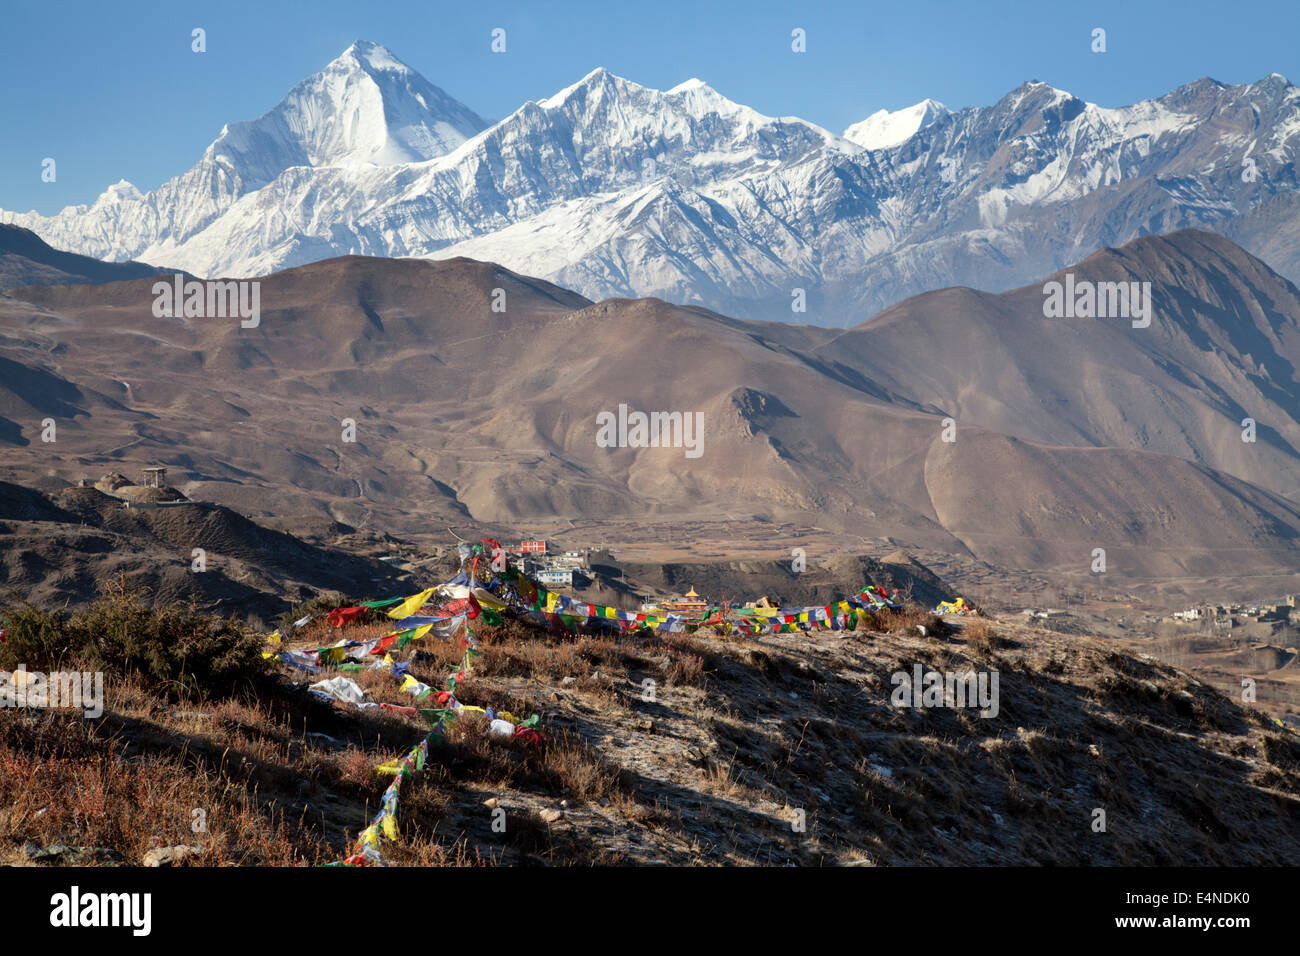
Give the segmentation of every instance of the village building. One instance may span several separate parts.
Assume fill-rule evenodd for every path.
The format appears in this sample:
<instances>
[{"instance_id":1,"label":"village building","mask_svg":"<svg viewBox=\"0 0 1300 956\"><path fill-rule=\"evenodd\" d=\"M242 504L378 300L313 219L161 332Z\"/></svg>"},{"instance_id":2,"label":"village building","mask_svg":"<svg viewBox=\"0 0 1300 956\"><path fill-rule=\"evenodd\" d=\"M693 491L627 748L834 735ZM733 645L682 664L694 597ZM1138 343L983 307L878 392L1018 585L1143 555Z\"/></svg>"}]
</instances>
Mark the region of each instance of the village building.
<instances>
[{"instance_id":1,"label":"village building","mask_svg":"<svg viewBox=\"0 0 1300 956\"><path fill-rule=\"evenodd\" d=\"M574 570L570 568L548 568L536 571L536 580L543 584L572 587L574 583Z\"/></svg>"}]
</instances>

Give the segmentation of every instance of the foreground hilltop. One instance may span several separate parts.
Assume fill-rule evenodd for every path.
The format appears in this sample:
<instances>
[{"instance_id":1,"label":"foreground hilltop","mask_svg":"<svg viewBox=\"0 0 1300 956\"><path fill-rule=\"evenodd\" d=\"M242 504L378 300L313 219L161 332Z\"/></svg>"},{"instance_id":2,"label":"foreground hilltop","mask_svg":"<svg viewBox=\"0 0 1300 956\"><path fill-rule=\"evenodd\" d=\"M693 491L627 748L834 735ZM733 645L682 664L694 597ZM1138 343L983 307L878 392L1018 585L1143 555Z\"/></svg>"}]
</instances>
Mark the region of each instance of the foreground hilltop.
<instances>
[{"instance_id":1,"label":"foreground hilltop","mask_svg":"<svg viewBox=\"0 0 1300 956\"><path fill-rule=\"evenodd\" d=\"M485 734L481 719L465 714L403 790L397 819L400 838L384 855L399 863L469 862L868 865L964 864L1296 865L1300 858L1300 740L1181 672L1090 638L1068 637L1008 622L971 622L956 635L925 615L884 613L863 630L735 639L714 634L561 638L517 624L477 628L482 652L455 693L463 702L538 714L545 744L500 743ZM10 770L0 780L0 853L10 863L58 859L142 862L293 864L341 860L373 815L387 781L372 768L403 753L428 731L418 718L323 703L303 691L316 675L251 676L260 657L256 639L241 652L228 645L222 659L250 669L244 677L226 672L209 702L182 699L143 676L110 676L105 714L90 720L60 712L0 716L0 758ZM973 709L894 706L895 677L922 670L999 674L996 715L983 718ZM414 678L437 685L461 657L460 647L431 641L410 659ZM411 703L387 673L354 674L371 701ZM188 829L191 806L209 807L207 838L196 845ZM298 636L307 647L331 640L338 633L316 625ZM7 659L33 630L11 619ZM92 629L119 618L110 606L87 622ZM364 636L383 632L365 624L346 633Z\"/></svg>"}]
</instances>

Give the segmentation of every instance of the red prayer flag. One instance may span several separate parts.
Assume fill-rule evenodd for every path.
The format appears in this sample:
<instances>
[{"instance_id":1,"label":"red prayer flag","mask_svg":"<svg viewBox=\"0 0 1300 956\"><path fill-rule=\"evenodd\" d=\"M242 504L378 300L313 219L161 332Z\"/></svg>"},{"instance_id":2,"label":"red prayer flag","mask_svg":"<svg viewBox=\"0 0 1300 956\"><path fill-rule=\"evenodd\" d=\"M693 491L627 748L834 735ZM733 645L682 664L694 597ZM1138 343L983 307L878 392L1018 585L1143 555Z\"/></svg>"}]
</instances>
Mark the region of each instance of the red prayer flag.
<instances>
[{"instance_id":1,"label":"red prayer flag","mask_svg":"<svg viewBox=\"0 0 1300 956\"><path fill-rule=\"evenodd\" d=\"M327 617L329 624L336 628L340 628L364 614L368 608L362 607L351 607L347 608L336 608L330 611Z\"/></svg>"}]
</instances>

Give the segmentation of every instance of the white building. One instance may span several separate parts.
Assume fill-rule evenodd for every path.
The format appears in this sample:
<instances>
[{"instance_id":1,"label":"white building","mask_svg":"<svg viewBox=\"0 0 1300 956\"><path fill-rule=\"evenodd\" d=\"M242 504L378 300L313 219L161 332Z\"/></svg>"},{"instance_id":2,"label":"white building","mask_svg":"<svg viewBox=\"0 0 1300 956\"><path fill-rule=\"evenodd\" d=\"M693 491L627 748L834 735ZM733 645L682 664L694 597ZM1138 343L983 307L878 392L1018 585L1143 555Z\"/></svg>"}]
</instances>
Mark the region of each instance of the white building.
<instances>
[{"instance_id":1,"label":"white building","mask_svg":"<svg viewBox=\"0 0 1300 956\"><path fill-rule=\"evenodd\" d=\"M573 568L551 568L541 570L536 574L538 583L573 587Z\"/></svg>"}]
</instances>

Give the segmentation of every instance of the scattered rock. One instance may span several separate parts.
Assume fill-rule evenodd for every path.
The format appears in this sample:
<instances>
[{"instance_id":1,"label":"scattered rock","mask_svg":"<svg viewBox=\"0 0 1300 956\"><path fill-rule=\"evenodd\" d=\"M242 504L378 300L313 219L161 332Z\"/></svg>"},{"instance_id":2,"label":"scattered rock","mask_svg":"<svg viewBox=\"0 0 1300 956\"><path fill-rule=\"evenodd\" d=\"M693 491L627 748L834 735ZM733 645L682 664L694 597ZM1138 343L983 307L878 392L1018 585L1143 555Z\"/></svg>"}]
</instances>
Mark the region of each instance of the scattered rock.
<instances>
[{"instance_id":1,"label":"scattered rock","mask_svg":"<svg viewBox=\"0 0 1300 956\"><path fill-rule=\"evenodd\" d=\"M560 809L548 808L541 812L540 816L542 820L548 823L555 823L562 819L563 813Z\"/></svg>"},{"instance_id":2,"label":"scattered rock","mask_svg":"<svg viewBox=\"0 0 1300 956\"><path fill-rule=\"evenodd\" d=\"M178 845L170 847L160 847L152 849L146 853L142 862L145 867L165 867L174 865L190 855L200 852L197 848L185 845Z\"/></svg>"},{"instance_id":3,"label":"scattered rock","mask_svg":"<svg viewBox=\"0 0 1300 956\"><path fill-rule=\"evenodd\" d=\"M887 779L892 779L893 775L892 769L886 766L872 762L869 765L872 771Z\"/></svg>"},{"instance_id":4,"label":"scattered rock","mask_svg":"<svg viewBox=\"0 0 1300 956\"><path fill-rule=\"evenodd\" d=\"M92 864L112 864L125 862L124 857L116 850L100 847L75 847L59 844L42 847L35 843L28 842L23 845L23 852L26 858L34 862L63 866L78 866Z\"/></svg>"}]
</instances>

